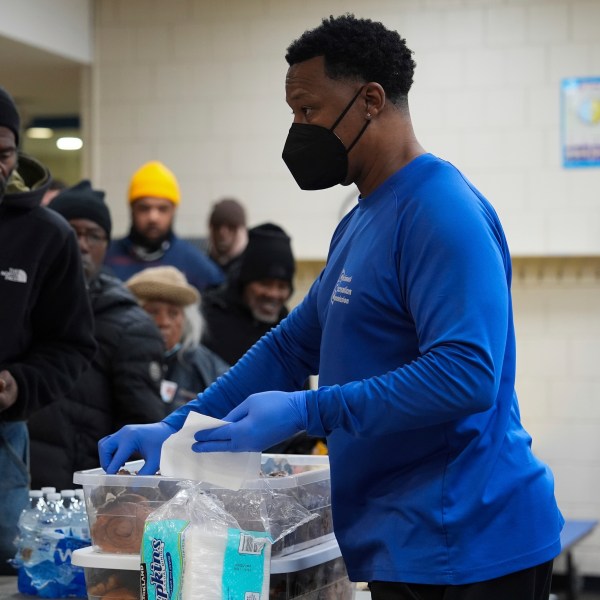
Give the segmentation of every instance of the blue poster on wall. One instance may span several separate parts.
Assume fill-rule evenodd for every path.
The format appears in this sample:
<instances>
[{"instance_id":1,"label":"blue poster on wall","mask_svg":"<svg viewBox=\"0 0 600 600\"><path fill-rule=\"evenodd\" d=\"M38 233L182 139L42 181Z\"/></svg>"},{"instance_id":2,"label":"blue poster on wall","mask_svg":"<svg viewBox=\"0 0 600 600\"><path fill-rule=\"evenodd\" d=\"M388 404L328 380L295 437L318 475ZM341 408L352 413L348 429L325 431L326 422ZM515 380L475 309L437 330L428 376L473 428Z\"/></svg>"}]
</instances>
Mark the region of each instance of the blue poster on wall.
<instances>
[{"instance_id":1,"label":"blue poster on wall","mask_svg":"<svg viewBox=\"0 0 600 600\"><path fill-rule=\"evenodd\" d=\"M581 167L600 166L600 77L563 78L561 85L561 109L563 167Z\"/></svg>"}]
</instances>

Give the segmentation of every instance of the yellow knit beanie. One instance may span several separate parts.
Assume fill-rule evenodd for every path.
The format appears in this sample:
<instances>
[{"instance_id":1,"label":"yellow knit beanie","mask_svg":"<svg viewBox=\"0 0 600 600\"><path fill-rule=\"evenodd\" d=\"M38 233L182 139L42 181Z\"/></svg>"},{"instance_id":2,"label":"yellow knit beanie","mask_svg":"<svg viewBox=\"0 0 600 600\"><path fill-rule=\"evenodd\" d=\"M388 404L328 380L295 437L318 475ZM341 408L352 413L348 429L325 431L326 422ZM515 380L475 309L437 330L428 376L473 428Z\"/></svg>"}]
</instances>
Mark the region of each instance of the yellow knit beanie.
<instances>
[{"instance_id":1,"label":"yellow knit beanie","mask_svg":"<svg viewBox=\"0 0 600 600\"><path fill-rule=\"evenodd\" d=\"M136 200L144 197L163 198L169 200L177 205L180 201L180 193L178 183L172 171L158 161L152 161L143 165L135 172L130 181L128 198L130 203Z\"/></svg>"}]
</instances>

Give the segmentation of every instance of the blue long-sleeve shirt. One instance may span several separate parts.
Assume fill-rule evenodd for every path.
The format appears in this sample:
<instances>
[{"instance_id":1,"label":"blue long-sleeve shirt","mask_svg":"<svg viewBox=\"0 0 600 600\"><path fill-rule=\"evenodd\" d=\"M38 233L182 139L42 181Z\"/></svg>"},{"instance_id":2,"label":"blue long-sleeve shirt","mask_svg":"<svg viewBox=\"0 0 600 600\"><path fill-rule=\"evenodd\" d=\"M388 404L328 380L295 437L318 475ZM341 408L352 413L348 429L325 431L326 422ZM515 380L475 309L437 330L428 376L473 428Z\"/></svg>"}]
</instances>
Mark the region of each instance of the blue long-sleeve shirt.
<instances>
[{"instance_id":1,"label":"blue long-sleeve shirt","mask_svg":"<svg viewBox=\"0 0 600 600\"><path fill-rule=\"evenodd\" d=\"M232 370L184 410L166 419L179 428L190 408L221 417L250 394L266 389L297 390L308 374L319 372L319 389L307 392L309 435L327 435L331 467L334 528L351 578L360 581L378 580L436 584L461 584L494 578L548 561L560 552L559 534L563 521L555 501L551 471L531 451L531 439L521 424L515 388L515 338L510 290L511 264L508 247L497 215L485 198L451 165L427 153L412 161L366 197L341 221L333 237L325 269L302 302L282 324L256 344Z\"/></svg>"}]
</instances>

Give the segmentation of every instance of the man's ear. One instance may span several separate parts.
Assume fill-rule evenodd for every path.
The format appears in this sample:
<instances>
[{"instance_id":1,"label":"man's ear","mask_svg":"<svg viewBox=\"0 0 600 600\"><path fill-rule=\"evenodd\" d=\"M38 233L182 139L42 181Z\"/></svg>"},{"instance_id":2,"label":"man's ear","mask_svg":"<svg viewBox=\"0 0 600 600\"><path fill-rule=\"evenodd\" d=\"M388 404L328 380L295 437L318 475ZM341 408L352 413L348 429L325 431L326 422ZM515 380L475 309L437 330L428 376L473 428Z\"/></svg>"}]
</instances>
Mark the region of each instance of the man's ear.
<instances>
[{"instance_id":1,"label":"man's ear","mask_svg":"<svg viewBox=\"0 0 600 600\"><path fill-rule=\"evenodd\" d=\"M365 114L369 114L370 118L374 117L383 110L386 103L386 95L382 86L376 82L370 82L365 85L363 94L365 105Z\"/></svg>"}]
</instances>

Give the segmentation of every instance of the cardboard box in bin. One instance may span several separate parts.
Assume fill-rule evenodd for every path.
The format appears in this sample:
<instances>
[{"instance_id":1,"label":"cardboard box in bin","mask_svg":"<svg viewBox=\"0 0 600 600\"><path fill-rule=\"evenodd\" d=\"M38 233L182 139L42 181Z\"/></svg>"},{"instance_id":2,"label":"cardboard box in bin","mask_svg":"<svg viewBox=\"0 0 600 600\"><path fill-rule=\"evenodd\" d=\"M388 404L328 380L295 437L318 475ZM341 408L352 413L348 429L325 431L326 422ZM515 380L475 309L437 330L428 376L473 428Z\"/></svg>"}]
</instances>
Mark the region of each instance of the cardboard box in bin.
<instances>
[{"instance_id":1,"label":"cardboard box in bin","mask_svg":"<svg viewBox=\"0 0 600 600\"><path fill-rule=\"evenodd\" d=\"M272 558L270 566L270 585L269 600L352 600L355 595L355 585L348 578L344 563L335 539L323 543L293 554ZM88 600L102 600L103 596L110 594L111 600L132 600L140 598L140 556L134 555L99 553L91 547L75 551L72 558L73 563L84 568L88 596Z\"/></svg>"},{"instance_id":2,"label":"cardboard box in bin","mask_svg":"<svg viewBox=\"0 0 600 600\"><path fill-rule=\"evenodd\" d=\"M143 466L143 460L125 464L126 474L108 475L100 468L75 472L73 482L83 486L93 548L100 552L123 554L139 554L145 519L150 513L170 499L180 490L178 479L160 476L139 476L134 474ZM240 513L243 494L251 490L268 489L291 496L302 506L318 516L273 544L272 556L289 554L315 545L333 538L329 462L327 456L298 455L276 455L262 454L261 477L246 482L239 492L216 488L208 484L201 485L222 500L226 509L244 529L261 531L260 523L248 521Z\"/></svg>"}]
</instances>

